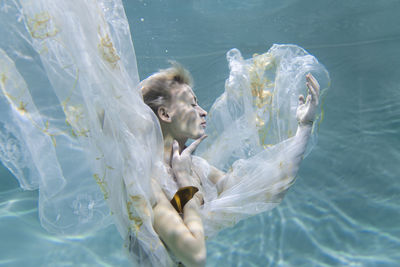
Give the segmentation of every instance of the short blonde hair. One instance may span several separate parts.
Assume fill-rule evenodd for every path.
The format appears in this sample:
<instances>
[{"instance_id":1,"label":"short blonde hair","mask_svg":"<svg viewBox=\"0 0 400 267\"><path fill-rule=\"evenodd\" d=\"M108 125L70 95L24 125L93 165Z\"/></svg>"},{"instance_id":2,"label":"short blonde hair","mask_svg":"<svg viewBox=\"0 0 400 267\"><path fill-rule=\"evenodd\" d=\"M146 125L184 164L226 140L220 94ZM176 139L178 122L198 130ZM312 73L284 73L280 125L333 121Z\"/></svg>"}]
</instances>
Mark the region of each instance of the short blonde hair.
<instances>
[{"instance_id":1,"label":"short blonde hair","mask_svg":"<svg viewBox=\"0 0 400 267\"><path fill-rule=\"evenodd\" d=\"M147 78L141 82L141 88L144 102L151 108L156 115L159 107L164 104L168 104L171 99L172 95L172 89L176 88L179 84L186 84L192 87L193 83L193 79L188 70L186 70L183 66L176 62L170 62L172 66L166 69L163 69Z\"/></svg>"}]
</instances>

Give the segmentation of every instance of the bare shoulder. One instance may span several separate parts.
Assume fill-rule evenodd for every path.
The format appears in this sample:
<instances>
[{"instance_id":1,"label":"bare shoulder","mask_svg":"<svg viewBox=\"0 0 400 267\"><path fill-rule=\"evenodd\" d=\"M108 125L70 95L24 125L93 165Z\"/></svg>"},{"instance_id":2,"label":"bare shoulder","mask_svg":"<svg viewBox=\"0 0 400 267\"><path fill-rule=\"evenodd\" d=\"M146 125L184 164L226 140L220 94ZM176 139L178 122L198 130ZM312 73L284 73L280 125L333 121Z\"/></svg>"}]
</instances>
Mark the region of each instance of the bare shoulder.
<instances>
[{"instance_id":1,"label":"bare shoulder","mask_svg":"<svg viewBox=\"0 0 400 267\"><path fill-rule=\"evenodd\" d=\"M210 166L210 171L209 176L208 178L215 184L216 184L224 177L225 173L217 168L211 165Z\"/></svg>"},{"instance_id":2,"label":"bare shoulder","mask_svg":"<svg viewBox=\"0 0 400 267\"><path fill-rule=\"evenodd\" d=\"M220 179L225 175L225 173L212 165L208 163L208 161L203 158L197 156L193 156L192 159L194 168L195 168L197 173L203 173L213 184L217 184Z\"/></svg>"}]
</instances>

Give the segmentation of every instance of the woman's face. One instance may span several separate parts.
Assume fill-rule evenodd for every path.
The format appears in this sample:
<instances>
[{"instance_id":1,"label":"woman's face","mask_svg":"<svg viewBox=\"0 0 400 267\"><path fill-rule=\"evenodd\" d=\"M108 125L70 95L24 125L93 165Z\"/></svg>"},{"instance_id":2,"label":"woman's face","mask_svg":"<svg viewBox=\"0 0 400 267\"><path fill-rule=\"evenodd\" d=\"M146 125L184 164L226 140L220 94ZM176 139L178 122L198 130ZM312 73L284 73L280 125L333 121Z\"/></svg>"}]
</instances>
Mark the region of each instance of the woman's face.
<instances>
[{"instance_id":1,"label":"woman's face","mask_svg":"<svg viewBox=\"0 0 400 267\"><path fill-rule=\"evenodd\" d=\"M180 85L172 91L172 95L171 102L169 108L170 117L171 123L169 127L175 139L186 139L184 138L196 139L200 137L205 134L205 130L206 124L205 117L208 113L198 105L196 96L190 86L183 84L185 85Z\"/></svg>"}]
</instances>

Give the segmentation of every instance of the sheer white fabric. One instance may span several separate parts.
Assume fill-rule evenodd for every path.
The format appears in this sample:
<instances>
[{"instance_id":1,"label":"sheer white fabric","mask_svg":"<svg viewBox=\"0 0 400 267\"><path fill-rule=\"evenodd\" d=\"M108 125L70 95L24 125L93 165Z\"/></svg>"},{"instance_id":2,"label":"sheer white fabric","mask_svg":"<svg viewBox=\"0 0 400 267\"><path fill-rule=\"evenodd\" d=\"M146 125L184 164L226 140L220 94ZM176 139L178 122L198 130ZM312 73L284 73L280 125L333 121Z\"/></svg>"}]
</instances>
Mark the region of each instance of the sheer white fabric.
<instances>
[{"instance_id":1,"label":"sheer white fabric","mask_svg":"<svg viewBox=\"0 0 400 267\"><path fill-rule=\"evenodd\" d=\"M294 181L298 169L297 158L306 156L316 142L317 130L322 118L321 111L318 112L306 151L303 155L304 142L295 137L297 126L296 112L298 105L298 98L300 94L307 95L305 77L307 73L312 73L320 83L323 94L329 85L329 76L325 68L312 56L303 49L294 45L274 45L267 53L260 55L254 55L252 59L244 60L237 49L230 50L227 54L227 58L230 68L230 75L226 82L225 91L215 102L208 114L207 123L207 131L208 137L200 146L197 152L204 160L197 158L193 160L198 169L208 170L210 164L227 173L220 183L227 189L218 196L216 189L207 188L204 193L207 200L202 210L203 219L207 235L212 236L221 229L228 227L247 217L273 208L281 202L285 191ZM204 184L208 174L198 171Z\"/></svg>"},{"instance_id":2,"label":"sheer white fabric","mask_svg":"<svg viewBox=\"0 0 400 267\"><path fill-rule=\"evenodd\" d=\"M136 87L139 82L135 56L128 24L121 1L76 1L29 0L7 3L8 7L2 9L1 20L14 32L8 33L12 38L2 40L1 63L1 152L1 160L13 173L24 188L31 189L40 188L39 207L41 224L49 231L70 234L80 234L102 228L113 221L121 234L131 246L133 260L153 266L172 265L167 252L152 227L152 192L150 186L151 173L162 159L162 138L157 119L149 108L143 103L140 90ZM159 179L163 179L162 174L156 174Z\"/></svg>"},{"instance_id":3,"label":"sheer white fabric","mask_svg":"<svg viewBox=\"0 0 400 267\"><path fill-rule=\"evenodd\" d=\"M126 17L120 0L83 1L79 0L25 0L1 3L1 35L5 37L0 42L0 160L15 176L23 189L40 189L39 210L41 223L49 232L77 234L98 230L114 222L131 251L132 259L142 265L167 266L173 264L167 251L152 227L154 201L149 178L156 178L169 196L176 191L176 184L168 178L163 165L163 141L157 118L143 102L138 85L139 81L134 50ZM300 47L274 45L268 53L244 61L236 49L227 52L231 73L226 85L226 91L214 104L208 119L208 137L197 153L202 157L192 157L195 168L201 179L205 202L201 212L208 237L248 216L273 208L281 201L283 191L293 182L294 174L289 172L290 157L297 145L289 140L282 142L293 135L297 126L295 116L298 94L305 91L305 73L312 72L322 84L322 88L326 87L329 79L326 70ZM223 181L229 189L218 196L216 188L207 178L210 168L210 164L228 172Z\"/></svg>"}]
</instances>

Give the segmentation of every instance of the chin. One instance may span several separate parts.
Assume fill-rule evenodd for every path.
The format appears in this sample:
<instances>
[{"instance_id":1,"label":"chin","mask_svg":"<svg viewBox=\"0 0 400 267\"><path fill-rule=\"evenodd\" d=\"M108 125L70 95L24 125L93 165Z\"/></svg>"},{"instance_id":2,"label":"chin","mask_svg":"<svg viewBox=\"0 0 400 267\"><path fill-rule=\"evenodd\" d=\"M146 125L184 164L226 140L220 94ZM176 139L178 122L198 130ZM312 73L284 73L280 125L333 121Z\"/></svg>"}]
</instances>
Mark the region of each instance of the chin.
<instances>
[{"instance_id":1,"label":"chin","mask_svg":"<svg viewBox=\"0 0 400 267\"><path fill-rule=\"evenodd\" d=\"M195 140L203 136L205 133L204 129L200 130L191 136L190 138Z\"/></svg>"}]
</instances>

